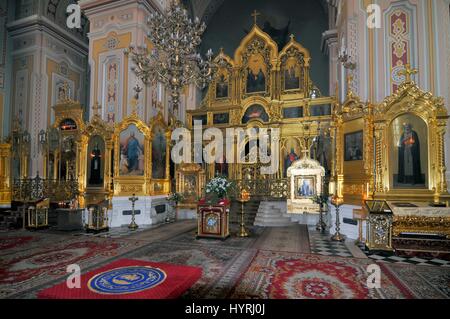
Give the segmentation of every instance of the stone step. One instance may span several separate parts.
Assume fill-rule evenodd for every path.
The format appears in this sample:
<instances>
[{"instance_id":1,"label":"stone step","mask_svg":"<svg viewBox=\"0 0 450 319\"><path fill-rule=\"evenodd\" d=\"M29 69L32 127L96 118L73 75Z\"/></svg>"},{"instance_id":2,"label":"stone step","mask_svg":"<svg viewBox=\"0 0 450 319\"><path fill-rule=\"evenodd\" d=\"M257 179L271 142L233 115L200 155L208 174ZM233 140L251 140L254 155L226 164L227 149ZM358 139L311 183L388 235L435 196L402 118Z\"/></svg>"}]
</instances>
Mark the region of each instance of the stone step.
<instances>
[{"instance_id":1,"label":"stone step","mask_svg":"<svg viewBox=\"0 0 450 319\"><path fill-rule=\"evenodd\" d=\"M267 227L285 227L292 226L293 224L290 220L288 221L261 221L255 220L254 225L254 226Z\"/></svg>"},{"instance_id":2,"label":"stone step","mask_svg":"<svg viewBox=\"0 0 450 319\"><path fill-rule=\"evenodd\" d=\"M254 226L271 227L283 227L290 226L295 224L287 215L286 217L286 212L278 203L274 203L262 202L258 210L257 216L255 218Z\"/></svg>"}]
</instances>

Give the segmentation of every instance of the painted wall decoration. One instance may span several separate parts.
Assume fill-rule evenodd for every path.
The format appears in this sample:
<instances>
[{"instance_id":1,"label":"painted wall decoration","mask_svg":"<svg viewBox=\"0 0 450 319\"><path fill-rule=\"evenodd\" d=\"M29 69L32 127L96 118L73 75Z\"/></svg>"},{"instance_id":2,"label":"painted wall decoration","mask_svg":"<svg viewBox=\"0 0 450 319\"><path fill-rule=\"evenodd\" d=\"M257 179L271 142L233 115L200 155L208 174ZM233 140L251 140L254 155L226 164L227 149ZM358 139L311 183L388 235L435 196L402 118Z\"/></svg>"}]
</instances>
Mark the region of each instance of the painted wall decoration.
<instances>
[{"instance_id":1,"label":"painted wall decoration","mask_svg":"<svg viewBox=\"0 0 450 319\"><path fill-rule=\"evenodd\" d=\"M390 12L387 16L389 28L388 27L389 49L389 56L391 69L390 72L391 84L392 92L396 92L399 85L405 80L404 76L398 74L404 69L404 65L412 63L411 39L413 30L411 30L411 13L402 8L397 8Z\"/></svg>"},{"instance_id":2,"label":"painted wall decoration","mask_svg":"<svg viewBox=\"0 0 450 319\"><path fill-rule=\"evenodd\" d=\"M247 109L242 119L242 123L245 124L252 120L260 120L263 122L269 122L269 116L262 105L254 104Z\"/></svg>"},{"instance_id":3,"label":"painted wall decoration","mask_svg":"<svg viewBox=\"0 0 450 319\"><path fill-rule=\"evenodd\" d=\"M114 57L105 64L105 84L104 97L106 108L106 118L108 123L113 123L117 120L116 116L119 110L119 89L120 69L120 65L119 61Z\"/></svg>"},{"instance_id":4,"label":"painted wall decoration","mask_svg":"<svg viewBox=\"0 0 450 319\"><path fill-rule=\"evenodd\" d=\"M167 143L166 139L165 130L161 127L156 126L153 130L152 135L153 133L152 144L152 178L157 179L166 179L166 155Z\"/></svg>"},{"instance_id":5,"label":"painted wall decoration","mask_svg":"<svg viewBox=\"0 0 450 319\"><path fill-rule=\"evenodd\" d=\"M88 145L87 162L87 186L96 186L98 187L103 185L104 175L104 170L105 162L104 164L105 152L105 145L104 141L100 136L96 135L91 138Z\"/></svg>"},{"instance_id":6,"label":"painted wall decoration","mask_svg":"<svg viewBox=\"0 0 450 319\"><path fill-rule=\"evenodd\" d=\"M120 151L119 174L122 176L144 176L144 158L145 152L144 139L144 135L133 123L120 133Z\"/></svg>"},{"instance_id":7,"label":"painted wall decoration","mask_svg":"<svg viewBox=\"0 0 450 319\"><path fill-rule=\"evenodd\" d=\"M363 160L363 131L357 131L359 132L354 132L346 134L345 133L344 140L344 160L347 161L358 161Z\"/></svg>"},{"instance_id":8,"label":"painted wall decoration","mask_svg":"<svg viewBox=\"0 0 450 319\"><path fill-rule=\"evenodd\" d=\"M21 123L26 123L28 116L27 118L28 111L27 113L28 95L29 76L27 68L17 71L16 75L15 84L15 94L14 99L15 103L14 112L15 115Z\"/></svg>"},{"instance_id":9,"label":"painted wall decoration","mask_svg":"<svg viewBox=\"0 0 450 319\"><path fill-rule=\"evenodd\" d=\"M422 119L412 114L405 114L398 117L391 123L390 132L391 135L390 150L393 175L392 177L394 188L427 188L428 156L428 142L427 125Z\"/></svg>"},{"instance_id":10,"label":"painted wall decoration","mask_svg":"<svg viewBox=\"0 0 450 319\"><path fill-rule=\"evenodd\" d=\"M260 53L251 55L248 61L247 71L246 90L247 93L257 93L266 91L267 67L264 61L264 58Z\"/></svg>"}]
</instances>

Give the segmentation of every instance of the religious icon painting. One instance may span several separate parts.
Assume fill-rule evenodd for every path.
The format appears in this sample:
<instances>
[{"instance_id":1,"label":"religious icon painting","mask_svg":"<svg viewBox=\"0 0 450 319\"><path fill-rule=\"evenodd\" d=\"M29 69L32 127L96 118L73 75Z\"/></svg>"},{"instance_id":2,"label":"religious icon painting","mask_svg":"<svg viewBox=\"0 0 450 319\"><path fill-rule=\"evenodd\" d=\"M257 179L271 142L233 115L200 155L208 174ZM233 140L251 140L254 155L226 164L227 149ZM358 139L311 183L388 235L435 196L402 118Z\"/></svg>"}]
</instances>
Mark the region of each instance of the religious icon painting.
<instances>
[{"instance_id":1,"label":"religious icon painting","mask_svg":"<svg viewBox=\"0 0 450 319\"><path fill-rule=\"evenodd\" d=\"M104 171L105 150L105 146L104 139L97 135L91 138L88 143L87 174L88 179L87 184L88 186L99 187L103 185Z\"/></svg>"},{"instance_id":2,"label":"religious icon painting","mask_svg":"<svg viewBox=\"0 0 450 319\"><path fill-rule=\"evenodd\" d=\"M229 124L229 113L217 113L213 115L213 124L216 125L220 125Z\"/></svg>"},{"instance_id":3,"label":"religious icon painting","mask_svg":"<svg viewBox=\"0 0 450 319\"><path fill-rule=\"evenodd\" d=\"M283 87L284 91L297 90L301 89L301 84L303 80L303 75L302 68L298 61L296 57L291 57L286 60L284 67L283 80Z\"/></svg>"},{"instance_id":4,"label":"religious icon painting","mask_svg":"<svg viewBox=\"0 0 450 319\"><path fill-rule=\"evenodd\" d=\"M135 124L131 124L124 130L120 134L120 151L119 168L119 172L121 176L144 176L144 157L145 153L144 140L144 134L139 130Z\"/></svg>"},{"instance_id":5,"label":"religious icon painting","mask_svg":"<svg viewBox=\"0 0 450 319\"><path fill-rule=\"evenodd\" d=\"M329 105L316 105L310 106L310 115L313 116L326 116L331 115L331 105L327 104Z\"/></svg>"},{"instance_id":6,"label":"religious icon painting","mask_svg":"<svg viewBox=\"0 0 450 319\"><path fill-rule=\"evenodd\" d=\"M207 125L208 123L207 114L201 114L203 115L198 115L192 116L192 125L193 127L195 125L195 121L201 121L202 126L203 125Z\"/></svg>"},{"instance_id":7,"label":"religious icon painting","mask_svg":"<svg viewBox=\"0 0 450 319\"><path fill-rule=\"evenodd\" d=\"M166 148L167 150L166 132L164 128L160 126L153 127L152 136L152 179L166 179Z\"/></svg>"},{"instance_id":8,"label":"religious icon painting","mask_svg":"<svg viewBox=\"0 0 450 319\"><path fill-rule=\"evenodd\" d=\"M204 214L203 227L203 233L209 234L220 235L221 231L220 230L220 214L216 212L212 212Z\"/></svg>"},{"instance_id":9,"label":"religious icon painting","mask_svg":"<svg viewBox=\"0 0 450 319\"><path fill-rule=\"evenodd\" d=\"M363 131L357 131L359 132L354 132L346 134L345 133L344 140L344 160L347 161L359 161L363 160Z\"/></svg>"},{"instance_id":10,"label":"religious icon painting","mask_svg":"<svg viewBox=\"0 0 450 319\"><path fill-rule=\"evenodd\" d=\"M296 161L300 159L300 154L301 150L300 143L296 140L297 139L291 138L285 142L284 153L283 171L284 177L287 177L287 171L290 166Z\"/></svg>"},{"instance_id":11,"label":"religious icon painting","mask_svg":"<svg viewBox=\"0 0 450 319\"><path fill-rule=\"evenodd\" d=\"M266 92L266 81L268 72L267 71L267 65L265 64L263 56L260 54L254 54L249 57L246 78L247 76L246 85L246 93L259 93Z\"/></svg>"},{"instance_id":12,"label":"religious icon painting","mask_svg":"<svg viewBox=\"0 0 450 319\"><path fill-rule=\"evenodd\" d=\"M219 72L218 77L216 81L216 99L224 99L229 97L229 77L228 73L226 69L221 69Z\"/></svg>"},{"instance_id":13,"label":"religious icon painting","mask_svg":"<svg viewBox=\"0 0 450 319\"><path fill-rule=\"evenodd\" d=\"M286 119L293 119L302 118L303 116L303 107L299 106L301 107L289 107L283 108L283 117Z\"/></svg>"},{"instance_id":14,"label":"religious icon painting","mask_svg":"<svg viewBox=\"0 0 450 319\"><path fill-rule=\"evenodd\" d=\"M316 176L297 176L295 180L295 198L298 199L313 198L316 194Z\"/></svg>"},{"instance_id":15,"label":"religious icon painting","mask_svg":"<svg viewBox=\"0 0 450 319\"><path fill-rule=\"evenodd\" d=\"M265 110L263 106L257 104L250 106L246 111L242 120L242 124L247 124L249 121L254 120L259 120L263 122L269 122L269 116Z\"/></svg>"},{"instance_id":16,"label":"religious icon painting","mask_svg":"<svg viewBox=\"0 0 450 319\"><path fill-rule=\"evenodd\" d=\"M196 202L198 194L197 193L197 176L194 174L187 174L185 175L184 176L184 181L183 190L184 188L183 197L184 201L189 202Z\"/></svg>"},{"instance_id":17,"label":"religious icon painting","mask_svg":"<svg viewBox=\"0 0 450 319\"><path fill-rule=\"evenodd\" d=\"M413 114L405 114L398 117L391 123L390 130L390 167L392 172L391 176L394 188L427 188L428 156L428 142L427 125L421 118Z\"/></svg>"}]
</instances>

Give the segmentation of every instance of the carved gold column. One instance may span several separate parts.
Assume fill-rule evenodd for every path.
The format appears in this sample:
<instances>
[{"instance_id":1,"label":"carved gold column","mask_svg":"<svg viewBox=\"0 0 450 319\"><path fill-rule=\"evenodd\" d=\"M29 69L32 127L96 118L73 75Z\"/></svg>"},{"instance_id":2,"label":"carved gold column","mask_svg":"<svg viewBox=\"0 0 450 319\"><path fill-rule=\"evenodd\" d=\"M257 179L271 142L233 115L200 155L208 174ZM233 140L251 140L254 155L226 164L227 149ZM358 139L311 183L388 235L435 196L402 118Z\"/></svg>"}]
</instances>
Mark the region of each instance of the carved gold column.
<instances>
[{"instance_id":1,"label":"carved gold column","mask_svg":"<svg viewBox=\"0 0 450 319\"><path fill-rule=\"evenodd\" d=\"M104 167L104 189L108 191L109 197L112 197L113 194L111 188L111 177L112 173L111 160L111 153L112 155L114 145L112 140L111 139L107 141L105 141L105 146Z\"/></svg>"},{"instance_id":2,"label":"carved gold column","mask_svg":"<svg viewBox=\"0 0 450 319\"><path fill-rule=\"evenodd\" d=\"M87 161L88 143L88 139L86 136L82 135L76 145L78 155L76 165L78 184L78 190L79 194L78 197L78 201L80 208L85 208L85 199L83 195L86 191L87 171Z\"/></svg>"},{"instance_id":3,"label":"carved gold column","mask_svg":"<svg viewBox=\"0 0 450 319\"><path fill-rule=\"evenodd\" d=\"M167 182L168 183L164 183L164 192L169 193L171 189L171 185L170 166L170 155L171 148L170 150L171 133L170 129L168 129L165 134L166 142L166 159L165 178Z\"/></svg>"},{"instance_id":4,"label":"carved gold column","mask_svg":"<svg viewBox=\"0 0 450 319\"><path fill-rule=\"evenodd\" d=\"M10 207L12 198L11 183L10 167L11 163L11 146L9 143L0 144L0 207Z\"/></svg>"},{"instance_id":5,"label":"carved gold column","mask_svg":"<svg viewBox=\"0 0 450 319\"><path fill-rule=\"evenodd\" d=\"M368 187L366 195L368 200L372 200L375 192L375 185L374 180L375 176L374 171L374 146L375 148L374 139L374 132L373 109L373 105L369 102L367 112L364 118L365 134L364 132L365 144L367 149L364 153L364 168L367 179Z\"/></svg>"},{"instance_id":6,"label":"carved gold column","mask_svg":"<svg viewBox=\"0 0 450 319\"><path fill-rule=\"evenodd\" d=\"M310 66L311 58L305 58L304 77L304 84L305 96L307 97L311 96L309 94L309 87L310 79L309 75L310 71ZM309 110L309 107L308 108Z\"/></svg>"},{"instance_id":7,"label":"carved gold column","mask_svg":"<svg viewBox=\"0 0 450 319\"><path fill-rule=\"evenodd\" d=\"M436 166L436 171L437 169L436 175L438 178L438 184L436 188L435 201L438 203L440 195L447 193L446 171L445 160L444 144L446 129L446 125L445 120L438 119L436 122L436 157L437 155L436 161L437 165Z\"/></svg>"},{"instance_id":8,"label":"carved gold column","mask_svg":"<svg viewBox=\"0 0 450 319\"><path fill-rule=\"evenodd\" d=\"M382 146L383 128L382 124L376 122L375 127L374 133L375 153L375 174L376 172L375 179L375 192L380 193L384 192L383 185L383 163Z\"/></svg>"}]
</instances>

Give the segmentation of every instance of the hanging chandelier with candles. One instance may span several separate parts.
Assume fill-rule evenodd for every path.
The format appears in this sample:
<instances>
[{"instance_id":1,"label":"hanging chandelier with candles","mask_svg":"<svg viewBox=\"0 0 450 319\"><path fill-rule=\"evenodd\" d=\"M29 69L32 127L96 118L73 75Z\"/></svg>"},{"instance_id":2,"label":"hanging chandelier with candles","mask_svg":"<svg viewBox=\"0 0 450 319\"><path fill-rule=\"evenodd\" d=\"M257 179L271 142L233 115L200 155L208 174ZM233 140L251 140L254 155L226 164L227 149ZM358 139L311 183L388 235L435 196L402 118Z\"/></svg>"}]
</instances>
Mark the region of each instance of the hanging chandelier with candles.
<instances>
[{"instance_id":1,"label":"hanging chandelier with candles","mask_svg":"<svg viewBox=\"0 0 450 319\"><path fill-rule=\"evenodd\" d=\"M197 51L197 47L200 45L202 36L207 26L196 17L193 21L189 16L187 10L182 7L178 0L173 0L164 15L157 12L151 14L147 21L150 32L146 35L154 46L151 50L145 46L132 46L124 52L130 55L135 65L132 69L138 77L146 84L153 82L159 82L169 89L174 110L179 108L181 89L187 85L194 84L203 90L212 80L216 67L213 61L213 54L211 48L206 55L205 61Z\"/></svg>"}]
</instances>

